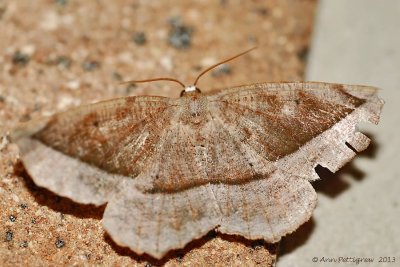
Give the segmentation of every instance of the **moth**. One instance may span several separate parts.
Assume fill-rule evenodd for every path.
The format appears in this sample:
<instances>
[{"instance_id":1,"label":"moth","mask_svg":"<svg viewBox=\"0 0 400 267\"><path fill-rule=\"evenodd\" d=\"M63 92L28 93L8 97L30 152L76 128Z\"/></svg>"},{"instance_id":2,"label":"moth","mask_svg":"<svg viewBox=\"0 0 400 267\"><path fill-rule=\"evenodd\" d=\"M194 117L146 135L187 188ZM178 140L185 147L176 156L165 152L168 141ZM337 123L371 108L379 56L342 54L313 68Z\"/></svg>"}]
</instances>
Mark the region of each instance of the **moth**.
<instances>
[{"instance_id":1,"label":"moth","mask_svg":"<svg viewBox=\"0 0 400 267\"><path fill-rule=\"evenodd\" d=\"M179 81L169 78L150 79L176 81L184 87L180 97L175 99L157 96L133 96L109 100L76 108L44 118L22 124L11 132L10 137L19 146L21 161L36 184L79 203L99 205L107 204L103 219L104 228L117 244L128 247L139 254L146 253L156 258L162 258L168 251L181 248L194 239L200 238L213 229L221 233L239 235L249 239L263 239L269 242L276 242L296 229L310 218L316 205L317 196L310 182L319 178L314 169L318 164L334 172L367 147L370 140L355 128L360 121L367 121L377 124L383 103L374 87L310 82L261 83L222 89L212 93L202 93L196 85L199 78L207 71L246 52L212 66L198 76L193 86L186 86Z\"/></svg>"}]
</instances>

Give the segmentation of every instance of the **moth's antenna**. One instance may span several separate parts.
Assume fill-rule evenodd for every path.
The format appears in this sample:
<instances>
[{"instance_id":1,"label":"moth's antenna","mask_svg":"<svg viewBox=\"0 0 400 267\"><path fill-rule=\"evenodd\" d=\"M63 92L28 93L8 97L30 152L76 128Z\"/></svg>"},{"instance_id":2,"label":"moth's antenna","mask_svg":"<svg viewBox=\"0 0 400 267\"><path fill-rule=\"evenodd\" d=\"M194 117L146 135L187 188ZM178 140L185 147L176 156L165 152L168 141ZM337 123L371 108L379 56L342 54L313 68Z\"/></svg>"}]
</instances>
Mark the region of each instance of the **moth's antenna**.
<instances>
[{"instance_id":1,"label":"moth's antenna","mask_svg":"<svg viewBox=\"0 0 400 267\"><path fill-rule=\"evenodd\" d=\"M143 83L157 81L170 81L175 82L179 84L184 88L186 87L183 83L178 80L173 78L163 77L158 77L160 78L156 78L141 80L132 80L119 83L122 84L126 84Z\"/></svg>"},{"instance_id":2,"label":"moth's antenna","mask_svg":"<svg viewBox=\"0 0 400 267\"><path fill-rule=\"evenodd\" d=\"M254 47L252 48L247 50L230 58L227 59L213 65L209 67L200 73L196 79L193 85L195 86L200 78L202 76L209 71L213 69L218 66L230 61L239 57L250 52L251 51L257 48L258 47Z\"/></svg>"},{"instance_id":3,"label":"moth's antenna","mask_svg":"<svg viewBox=\"0 0 400 267\"><path fill-rule=\"evenodd\" d=\"M209 67L199 74L195 81L193 85L195 87L201 76L205 75L204 74L218 66L237 58L257 48L258 47L254 47L252 48L247 50L230 58L227 59L213 65ZM187 89L185 85L180 81L176 79L167 77L158 77L160 78L156 78L141 80L132 80L119 83L122 84L126 84L143 83L157 81L170 81L175 82L181 85L185 90Z\"/></svg>"}]
</instances>

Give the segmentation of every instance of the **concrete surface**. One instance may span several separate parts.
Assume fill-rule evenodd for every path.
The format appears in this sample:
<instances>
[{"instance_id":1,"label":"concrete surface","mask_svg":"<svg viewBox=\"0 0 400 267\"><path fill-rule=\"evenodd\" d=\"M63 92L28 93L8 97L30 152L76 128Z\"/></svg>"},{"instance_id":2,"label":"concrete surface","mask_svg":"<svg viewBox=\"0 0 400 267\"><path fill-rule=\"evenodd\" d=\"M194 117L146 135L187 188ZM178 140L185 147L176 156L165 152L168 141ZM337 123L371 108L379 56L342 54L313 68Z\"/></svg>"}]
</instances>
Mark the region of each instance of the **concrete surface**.
<instances>
[{"instance_id":1,"label":"concrete surface","mask_svg":"<svg viewBox=\"0 0 400 267\"><path fill-rule=\"evenodd\" d=\"M315 184L320 199L312 221L303 226L298 233L288 237L283 244L281 257L278 261L278 267L289 266L355 266L357 263L333 263L321 262L321 258L330 259L353 261L357 258L373 258L373 263L360 262L357 266L400 266L400 209L399 204L400 182L400 141L398 132L400 123L400 1L386 0L382 1L370 0L325 0L320 2L316 20L314 37L306 76L308 80L374 85L381 88L380 96L386 101L379 126L362 124L359 128L373 139L372 145L342 170L333 175L329 175ZM379 260L390 261L386 263L379 262ZM314 256L317 262L313 263Z\"/></svg>"}]
</instances>

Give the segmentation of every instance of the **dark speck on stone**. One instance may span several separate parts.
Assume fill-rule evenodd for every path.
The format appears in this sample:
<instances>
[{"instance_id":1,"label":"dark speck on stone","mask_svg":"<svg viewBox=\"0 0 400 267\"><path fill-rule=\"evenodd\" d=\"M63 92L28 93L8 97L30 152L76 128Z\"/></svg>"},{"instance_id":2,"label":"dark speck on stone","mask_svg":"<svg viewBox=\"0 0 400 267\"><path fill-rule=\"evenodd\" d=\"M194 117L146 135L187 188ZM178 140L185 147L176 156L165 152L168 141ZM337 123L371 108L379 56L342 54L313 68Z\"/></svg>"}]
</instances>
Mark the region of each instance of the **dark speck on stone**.
<instances>
[{"instance_id":1,"label":"dark speck on stone","mask_svg":"<svg viewBox=\"0 0 400 267\"><path fill-rule=\"evenodd\" d=\"M30 59L30 57L26 54L23 53L19 51L18 51L14 53L12 58L12 62L17 65L23 66L27 65Z\"/></svg>"},{"instance_id":2,"label":"dark speck on stone","mask_svg":"<svg viewBox=\"0 0 400 267\"><path fill-rule=\"evenodd\" d=\"M6 9L5 4L3 7L3 5L0 1L0 19L2 19L4 12L5 14Z\"/></svg>"},{"instance_id":3,"label":"dark speck on stone","mask_svg":"<svg viewBox=\"0 0 400 267\"><path fill-rule=\"evenodd\" d=\"M146 262L145 267L152 267L152 264L148 263L147 264Z\"/></svg>"},{"instance_id":4,"label":"dark speck on stone","mask_svg":"<svg viewBox=\"0 0 400 267\"><path fill-rule=\"evenodd\" d=\"M137 32L133 34L132 40L135 44L140 45L144 45L147 41L146 36L144 32Z\"/></svg>"},{"instance_id":5,"label":"dark speck on stone","mask_svg":"<svg viewBox=\"0 0 400 267\"><path fill-rule=\"evenodd\" d=\"M223 75L227 75L231 74L232 70L230 66L226 64L223 64L221 65L214 70L212 72L212 76L216 77L219 76Z\"/></svg>"},{"instance_id":6,"label":"dark speck on stone","mask_svg":"<svg viewBox=\"0 0 400 267\"><path fill-rule=\"evenodd\" d=\"M169 20L169 22L171 26L171 28L168 39L169 43L174 47L178 49L186 49L190 47L191 43L191 39L193 31L194 30L190 27L183 25L179 17L175 17Z\"/></svg>"},{"instance_id":7,"label":"dark speck on stone","mask_svg":"<svg viewBox=\"0 0 400 267\"><path fill-rule=\"evenodd\" d=\"M8 241L8 242L12 241L13 237L13 232L10 230L9 229L6 233L6 241Z\"/></svg>"},{"instance_id":8,"label":"dark speck on stone","mask_svg":"<svg viewBox=\"0 0 400 267\"><path fill-rule=\"evenodd\" d=\"M64 6L68 3L68 0L54 0L54 1L57 5Z\"/></svg>"},{"instance_id":9,"label":"dark speck on stone","mask_svg":"<svg viewBox=\"0 0 400 267\"><path fill-rule=\"evenodd\" d=\"M20 204L20 207L23 209L25 209L29 206L25 203L21 203L23 204Z\"/></svg>"},{"instance_id":10,"label":"dark speck on stone","mask_svg":"<svg viewBox=\"0 0 400 267\"><path fill-rule=\"evenodd\" d=\"M29 247L28 246L28 241L23 241L20 245L20 247L25 248Z\"/></svg>"},{"instance_id":11,"label":"dark speck on stone","mask_svg":"<svg viewBox=\"0 0 400 267\"><path fill-rule=\"evenodd\" d=\"M92 71L100 67L100 64L96 61L87 61L83 63L82 66L85 71Z\"/></svg>"},{"instance_id":12,"label":"dark speck on stone","mask_svg":"<svg viewBox=\"0 0 400 267\"><path fill-rule=\"evenodd\" d=\"M64 240L60 239L57 239L55 243L55 245L57 248L61 248L65 246L65 244Z\"/></svg>"},{"instance_id":13,"label":"dark speck on stone","mask_svg":"<svg viewBox=\"0 0 400 267\"><path fill-rule=\"evenodd\" d=\"M69 58L65 56L60 56L56 59L56 63L60 68L67 69L71 66L72 62L73 61Z\"/></svg>"},{"instance_id":14,"label":"dark speck on stone","mask_svg":"<svg viewBox=\"0 0 400 267\"><path fill-rule=\"evenodd\" d=\"M113 76L114 79L118 81L122 81L123 78L121 74L117 72L113 72L112 76Z\"/></svg>"},{"instance_id":15,"label":"dark speck on stone","mask_svg":"<svg viewBox=\"0 0 400 267\"><path fill-rule=\"evenodd\" d=\"M270 12L269 9L263 7L255 9L255 12L262 16L266 16L269 15Z\"/></svg>"},{"instance_id":16,"label":"dark speck on stone","mask_svg":"<svg viewBox=\"0 0 400 267\"><path fill-rule=\"evenodd\" d=\"M34 219L32 219L31 222L32 224L36 224L36 220Z\"/></svg>"},{"instance_id":17,"label":"dark speck on stone","mask_svg":"<svg viewBox=\"0 0 400 267\"><path fill-rule=\"evenodd\" d=\"M16 217L14 215L10 215L9 218L9 219L11 222L15 222L16 221Z\"/></svg>"}]
</instances>

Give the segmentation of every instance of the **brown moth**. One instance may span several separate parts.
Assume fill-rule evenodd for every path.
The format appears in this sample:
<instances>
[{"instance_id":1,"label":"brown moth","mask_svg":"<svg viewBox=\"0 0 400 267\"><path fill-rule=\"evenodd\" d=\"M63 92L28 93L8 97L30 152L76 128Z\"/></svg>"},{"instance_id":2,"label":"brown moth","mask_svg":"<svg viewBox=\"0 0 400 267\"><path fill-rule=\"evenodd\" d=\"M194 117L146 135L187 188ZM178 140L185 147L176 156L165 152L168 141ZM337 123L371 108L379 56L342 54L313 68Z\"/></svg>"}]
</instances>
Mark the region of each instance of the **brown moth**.
<instances>
[{"instance_id":1,"label":"brown moth","mask_svg":"<svg viewBox=\"0 0 400 267\"><path fill-rule=\"evenodd\" d=\"M355 151L363 151L371 141L355 129L358 122L367 121L377 124L383 103L376 95L376 87L309 82L263 83L227 88L215 93L204 94L195 86L203 71L192 86L185 87L180 98L174 99L156 96L141 96L120 98L80 107L42 119L23 124L11 133L11 137L19 146L21 160L35 183L79 203L99 205L107 204L103 219L105 229L117 244L128 247L137 253L145 253L160 259L170 250L184 247L189 242L204 235L213 228L222 233L240 235L249 239L263 239L269 242L277 242L285 235L292 232L309 219L316 204L317 196L310 182L319 178L314 168L319 164L334 172L355 156ZM171 80L182 83L174 79L161 78L152 80Z\"/></svg>"}]
</instances>

